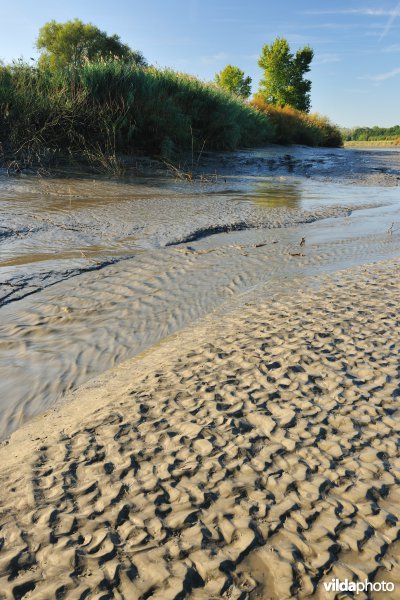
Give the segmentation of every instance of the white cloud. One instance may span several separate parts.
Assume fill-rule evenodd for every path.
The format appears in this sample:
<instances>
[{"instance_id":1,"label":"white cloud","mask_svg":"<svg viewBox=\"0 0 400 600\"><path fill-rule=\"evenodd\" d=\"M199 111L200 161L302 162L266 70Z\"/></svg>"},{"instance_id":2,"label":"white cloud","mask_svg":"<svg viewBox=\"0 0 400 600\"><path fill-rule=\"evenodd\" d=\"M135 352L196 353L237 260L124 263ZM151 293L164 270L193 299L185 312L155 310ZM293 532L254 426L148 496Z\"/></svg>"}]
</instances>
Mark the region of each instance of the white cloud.
<instances>
[{"instance_id":1,"label":"white cloud","mask_svg":"<svg viewBox=\"0 0 400 600\"><path fill-rule=\"evenodd\" d=\"M312 24L308 23L301 26L302 29L312 30L317 29L317 30L321 29L332 30L334 31L339 30L351 30L359 26L353 23L346 23L326 22L323 23L316 23ZM297 24L296 26L297 30L299 27Z\"/></svg>"},{"instance_id":2,"label":"white cloud","mask_svg":"<svg viewBox=\"0 0 400 600\"><path fill-rule=\"evenodd\" d=\"M385 16L394 18L399 15L400 4L395 8L390 10L377 8L377 9L366 8L352 9L336 9L322 10L306 11L302 14L315 15L348 15L377 16Z\"/></svg>"},{"instance_id":3,"label":"white cloud","mask_svg":"<svg viewBox=\"0 0 400 600\"><path fill-rule=\"evenodd\" d=\"M243 24L243 20L239 18L227 17L222 17L220 18L213 18L212 21L218 23L238 23Z\"/></svg>"},{"instance_id":4,"label":"white cloud","mask_svg":"<svg viewBox=\"0 0 400 600\"><path fill-rule=\"evenodd\" d=\"M385 38L388 34L393 26L395 19L400 16L400 2L392 9L372 8L367 7L355 9L331 9L325 10L305 11L304 14L313 15L354 15L361 16L384 17L388 17L388 20L382 32L379 37L379 41Z\"/></svg>"},{"instance_id":5,"label":"white cloud","mask_svg":"<svg viewBox=\"0 0 400 600\"><path fill-rule=\"evenodd\" d=\"M200 61L202 64L209 65L215 64L228 59L228 55L224 52L220 52L213 55L202 56L200 57Z\"/></svg>"},{"instance_id":6,"label":"white cloud","mask_svg":"<svg viewBox=\"0 0 400 600\"><path fill-rule=\"evenodd\" d=\"M387 72L375 75L371 75L365 76L358 78L361 79L368 80L377 82L384 81L388 79L392 78L398 75L400 75L400 67Z\"/></svg>"},{"instance_id":7,"label":"white cloud","mask_svg":"<svg viewBox=\"0 0 400 600\"><path fill-rule=\"evenodd\" d=\"M345 93L352 94L366 94L368 93L366 89L351 87L353 88L344 88L341 90Z\"/></svg>"},{"instance_id":8,"label":"white cloud","mask_svg":"<svg viewBox=\"0 0 400 600\"><path fill-rule=\"evenodd\" d=\"M391 45L386 47L382 49L382 52L389 53L396 53L400 52L400 44L393 44Z\"/></svg>"},{"instance_id":9,"label":"white cloud","mask_svg":"<svg viewBox=\"0 0 400 600\"><path fill-rule=\"evenodd\" d=\"M388 21L380 37L381 41L389 32L392 27L393 24L396 17L400 16L400 1L390 16Z\"/></svg>"},{"instance_id":10,"label":"white cloud","mask_svg":"<svg viewBox=\"0 0 400 600\"><path fill-rule=\"evenodd\" d=\"M340 62L343 58L337 54L333 53L322 53L315 56L314 65L322 65L324 64Z\"/></svg>"}]
</instances>

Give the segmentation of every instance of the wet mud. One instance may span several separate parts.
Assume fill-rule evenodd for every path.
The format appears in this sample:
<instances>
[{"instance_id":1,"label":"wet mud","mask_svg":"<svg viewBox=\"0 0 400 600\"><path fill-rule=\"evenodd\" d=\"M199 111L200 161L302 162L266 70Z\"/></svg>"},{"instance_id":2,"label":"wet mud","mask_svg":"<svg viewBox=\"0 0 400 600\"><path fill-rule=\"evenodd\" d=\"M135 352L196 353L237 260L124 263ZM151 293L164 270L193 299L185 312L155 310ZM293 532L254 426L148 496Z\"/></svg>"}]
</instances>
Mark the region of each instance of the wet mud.
<instances>
[{"instance_id":1,"label":"wet mud","mask_svg":"<svg viewBox=\"0 0 400 600\"><path fill-rule=\"evenodd\" d=\"M91 176L39 178L23 174L17 177L0 176L0 437L4 437L31 416L41 412L62 398L66 392L122 361L151 348L161 340L214 311L227 311L254 293L265 297L282 288L295 290L307 284L309 276L398 256L400 244L400 152L396 150L331 150L274 147L228 154L204 155L199 166L203 175L190 182L159 174L116 180Z\"/></svg>"}]
</instances>

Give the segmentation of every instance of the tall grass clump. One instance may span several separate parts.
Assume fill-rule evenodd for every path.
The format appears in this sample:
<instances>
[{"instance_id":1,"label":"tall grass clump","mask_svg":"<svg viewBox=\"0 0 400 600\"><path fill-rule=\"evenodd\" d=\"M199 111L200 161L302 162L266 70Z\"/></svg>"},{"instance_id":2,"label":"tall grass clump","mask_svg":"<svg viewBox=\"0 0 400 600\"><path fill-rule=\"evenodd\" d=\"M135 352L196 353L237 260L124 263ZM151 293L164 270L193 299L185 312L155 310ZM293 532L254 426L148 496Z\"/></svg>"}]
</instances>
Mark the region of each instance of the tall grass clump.
<instances>
[{"instance_id":1,"label":"tall grass clump","mask_svg":"<svg viewBox=\"0 0 400 600\"><path fill-rule=\"evenodd\" d=\"M232 150L240 146L262 145L273 140L274 128L268 116L241 100L211 84L205 84L196 78L169 70L136 67L119 61L100 61L86 64L79 68L58 70L31 67L20 62L0 68L0 139L4 153L27 161L33 160L43 154L60 153L86 157L91 162L112 160L116 153L162 155L170 158L180 151L206 149Z\"/></svg>"},{"instance_id":2,"label":"tall grass clump","mask_svg":"<svg viewBox=\"0 0 400 600\"><path fill-rule=\"evenodd\" d=\"M316 113L310 114L297 110L289 106L281 108L267 103L262 97L258 95L252 100L251 105L262 113L266 114L275 127L275 135L274 142L281 144L301 144L313 146L336 147L341 146L343 142L341 133L338 127L331 123L329 119Z\"/></svg>"}]
</instances>

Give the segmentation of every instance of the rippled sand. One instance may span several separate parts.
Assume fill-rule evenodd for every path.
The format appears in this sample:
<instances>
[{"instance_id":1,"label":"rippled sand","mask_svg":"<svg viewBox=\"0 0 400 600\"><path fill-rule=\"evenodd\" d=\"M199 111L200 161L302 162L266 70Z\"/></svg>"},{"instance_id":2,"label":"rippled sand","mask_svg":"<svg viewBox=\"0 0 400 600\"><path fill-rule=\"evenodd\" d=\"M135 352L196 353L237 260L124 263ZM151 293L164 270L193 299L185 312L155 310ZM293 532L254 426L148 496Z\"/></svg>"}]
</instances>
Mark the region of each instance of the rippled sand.
<instances>
[{"instance_id":1,"label":"rippled sand","mask_svg":"<svg viewBox=\"0 0 400 600\"><path fill-rule=\"evenodd\" d=\"M363 220L359 210L349 219L337 218L300 227L283 228L278 231L261 229L214 236L186 246L150 251L97 272L81 274L1 309L0 346L0 440L30 417L53 405L62 395L96 375L139 353L216 309L228 310L232 303L243 302L250 290L261 290L266 298L284 286L287 290L301 287L301 280L312 274L326 272L375 260L400 255L400 236L386 234L388 216L381 210ZM376 235L357 235L359 228L368 230L369 219L380 233ZM298 247L303 234L307 237L305 248Z\"/></svg>"},{"instance_id":2,"label":"rippled sand","mask_svg":"<svg viewBox=\"0 0 400 600\"><path fill-rule=\"evenodd\" d=\"M393 257L400 255L400 207L398 187L400 172L400 151L379 152L273 147L204 157L205 176L189 183L158 175L120 180L92 179L87 175L39 179L32 176L0 177L0 440L32 416L40 413L90 378L143 351L213 311L244 301L242 296L260 288L266 296L311 275ZM303 249L298 246L304 236L307 242ZM392 236L387 231L393 222L395 226Z\"/></svg>"},{"instance_id":3,"label":"rippled sand","mask_svg":"<svg viewBox=\"0 0 400 600\"><path fill-rule=\"evenodd\" d=\"M273 298L256 300L216 320L209 317L80 389L62 406L20 428L0 450L1 477L0 486L2 538L0 589L4 598L106 598L259 598L277 600L308 597L334 598L323 590L322 582L336 578L387 580L398 586L385 600L400 597L399 519L399 434L400 264L397 260L345 271L331 278L313 278L313 287L291 295L275 294Z\"/></svg>"}]
</instances>

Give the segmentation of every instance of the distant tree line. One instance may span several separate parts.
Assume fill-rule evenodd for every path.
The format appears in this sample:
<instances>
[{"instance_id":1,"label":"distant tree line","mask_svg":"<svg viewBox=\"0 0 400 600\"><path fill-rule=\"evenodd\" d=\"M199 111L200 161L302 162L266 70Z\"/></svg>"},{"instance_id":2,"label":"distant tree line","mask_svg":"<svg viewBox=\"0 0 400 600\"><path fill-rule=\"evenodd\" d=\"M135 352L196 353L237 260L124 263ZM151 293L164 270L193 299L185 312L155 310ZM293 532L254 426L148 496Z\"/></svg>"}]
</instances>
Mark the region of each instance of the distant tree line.
<instances>
[{"instance_id":1,"label":"distant tree line","mask_svg":"<svg viewBox=\"0 0 400 600\"><path fill-rule=\"evenodd\" d=\"M382 141L400 138L400 125L398 125L387 128L377 126L371 127L358 127L351 129L347 129L343 130L343 136L346 141Z\"/></svg>"}]
</instances>

